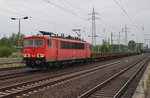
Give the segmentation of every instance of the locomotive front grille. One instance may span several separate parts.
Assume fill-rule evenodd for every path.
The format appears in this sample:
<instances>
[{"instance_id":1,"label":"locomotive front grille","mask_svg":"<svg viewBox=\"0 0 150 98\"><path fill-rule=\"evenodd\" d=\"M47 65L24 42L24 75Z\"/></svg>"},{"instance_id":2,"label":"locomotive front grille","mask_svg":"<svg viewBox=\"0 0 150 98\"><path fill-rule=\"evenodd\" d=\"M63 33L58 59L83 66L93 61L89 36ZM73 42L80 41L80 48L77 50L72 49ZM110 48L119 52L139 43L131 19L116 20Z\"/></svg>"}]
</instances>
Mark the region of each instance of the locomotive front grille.
<instances>
[{"instance_id":1,"label":"locomotive front grille","mask_svg":"<svg viewBox=\"0 0 150 98\"><path fill-rule=\"evenodd\" d=\"M37 68L38 67L44 67L45 58L24 58L24 61L27 67Z\"/></svg>"}]
</instances>

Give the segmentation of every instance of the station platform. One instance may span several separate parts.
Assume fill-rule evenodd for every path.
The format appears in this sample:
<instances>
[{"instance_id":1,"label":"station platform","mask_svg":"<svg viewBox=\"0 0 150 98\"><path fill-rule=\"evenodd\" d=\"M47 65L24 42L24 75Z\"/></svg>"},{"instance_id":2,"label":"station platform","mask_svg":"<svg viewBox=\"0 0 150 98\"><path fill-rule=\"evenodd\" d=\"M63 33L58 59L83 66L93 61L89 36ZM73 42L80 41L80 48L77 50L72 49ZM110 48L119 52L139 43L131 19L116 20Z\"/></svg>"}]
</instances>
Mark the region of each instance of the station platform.
<instances>
[{"instance_id":1,"label":"station platform","mask_svg":"<svg viewBox=\"0 0 150 98\"><path fill-rule=\"evenodd\" d=\"M150 63L149 63L145 71L143 76L140 81L137 88L136 89L136 90L133 96L131 97L134 98L150 98Z\"/></svg>"}]
</instances>

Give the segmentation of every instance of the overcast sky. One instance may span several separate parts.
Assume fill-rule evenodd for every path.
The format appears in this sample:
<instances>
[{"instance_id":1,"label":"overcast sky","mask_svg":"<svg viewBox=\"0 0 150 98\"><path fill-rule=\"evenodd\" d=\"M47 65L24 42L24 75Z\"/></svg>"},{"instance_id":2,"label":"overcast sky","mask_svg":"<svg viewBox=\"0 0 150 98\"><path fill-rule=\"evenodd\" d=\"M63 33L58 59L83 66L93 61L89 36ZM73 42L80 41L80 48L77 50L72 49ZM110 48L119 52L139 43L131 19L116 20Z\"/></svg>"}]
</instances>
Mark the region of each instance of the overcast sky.
<instances>
[{"instance_id":1,"label":"overcast sky","mask_svg":"<svg viewBox=\"0 0 150 98\"><path fill-rule=\"evenodd\" d=\"M100 13L95 16L100 19L96 19L96 34L98 35L97 39L97 43L100 42L101 44L102 39L110 39L110 35L113 31L113 35L114 43L117 43L118 35L120 31L121 33L121 38L122 42L120 43L124 43L124 34L121 29L125 27L126 24L129 29L128 36L128 40L134 40L138 42L144 42L144 37L146 39L150 38L150 31L150 0L0 0L0 38L4 36L9 36L13 33L18 33L18 21L16 20L11 20L12 17L17 18L21 18L26 16L30 17L29 19L25 20L21 20L21 33L26 35L27 36L33 35L39 33L37 32L41 30L44 31L48 31L56 33L62 33L69 34L73 36L77 35L71 30L77 28L82 30L81 33L83 38L88 41L91 42L91 38L87 36L91 35L92 27L91 20L87 20L92 17L88 14L92 12L93 6L94 8L96 13ZM150 43L148 39L146 43Z\"/></svg>"}]
</instances>

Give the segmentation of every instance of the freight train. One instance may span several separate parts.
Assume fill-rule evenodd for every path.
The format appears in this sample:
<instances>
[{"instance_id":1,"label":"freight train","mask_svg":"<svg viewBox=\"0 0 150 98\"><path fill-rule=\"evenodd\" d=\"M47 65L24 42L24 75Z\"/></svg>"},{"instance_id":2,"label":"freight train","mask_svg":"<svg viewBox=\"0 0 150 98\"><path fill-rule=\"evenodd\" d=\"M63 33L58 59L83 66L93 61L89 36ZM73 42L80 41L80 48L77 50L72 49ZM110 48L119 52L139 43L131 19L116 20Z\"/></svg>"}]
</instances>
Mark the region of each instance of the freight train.
<instances>
[{"instance_id":1,"label":"freight train","mask_svg":"<svg viewBox=\"0 0 150 98\"><path fill-rule=\"evenodd\" d=\"M25 63L27 67L36 68L48 68L65 64L76 62L80 62L91 61L97 59L101 60L104 59L108 59L127 56L136 54L138 53L95 53L91 53L90 44L87 42L79 38L71 37L70 35L66 37L62 34L59 36L51 32L40 31L40 34L33 36L25 37L24 40L23 56L23 60Z\"/></svg>"}]
</instances>

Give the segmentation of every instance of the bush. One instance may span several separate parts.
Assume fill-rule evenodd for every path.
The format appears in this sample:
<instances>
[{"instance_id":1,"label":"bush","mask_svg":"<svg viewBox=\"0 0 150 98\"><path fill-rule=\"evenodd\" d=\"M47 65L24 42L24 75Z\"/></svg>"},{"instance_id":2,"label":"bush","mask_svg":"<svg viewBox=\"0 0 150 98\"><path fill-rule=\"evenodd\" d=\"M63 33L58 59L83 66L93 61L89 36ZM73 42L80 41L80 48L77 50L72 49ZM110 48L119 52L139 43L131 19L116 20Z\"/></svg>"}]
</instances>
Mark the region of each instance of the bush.
<instances>
[{"instance_id":1,"label":"bush","mask_svg":"<svg viewBox=\"0 0 150 98\"><path fill-rule=\"evenodd\" d=\"M18 57L22 57L22 53L14 52L13 54L12 52L12 57L16 57L14 58Z\"/></svg>"},{"instance_id":2,"label":"bush","mask_svg":"<svg viewBox=\"0 0 150 98\"><path fill-rule=\"evenodd\" d=\"M0 47L0 57L8 57L12 54L11 50L7 47Z\"/></svg>"}]
</instances>

